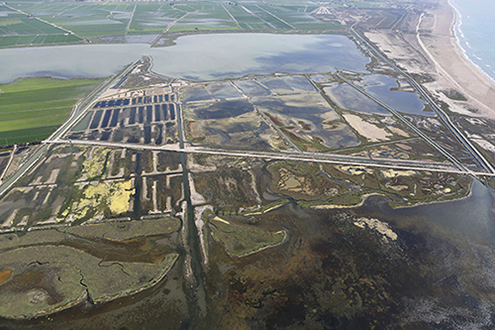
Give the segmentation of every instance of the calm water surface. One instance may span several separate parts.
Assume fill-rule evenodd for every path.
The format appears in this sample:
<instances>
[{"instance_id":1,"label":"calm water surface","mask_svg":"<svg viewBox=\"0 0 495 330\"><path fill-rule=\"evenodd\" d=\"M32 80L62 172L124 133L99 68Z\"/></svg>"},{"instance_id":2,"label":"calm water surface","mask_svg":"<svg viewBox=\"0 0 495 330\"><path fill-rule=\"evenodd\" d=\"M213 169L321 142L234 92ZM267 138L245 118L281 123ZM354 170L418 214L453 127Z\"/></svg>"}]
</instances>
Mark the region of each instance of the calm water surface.
<instances>
[{"instance_id":1,"label":"calm water surface","mask_svg":"<svg viewBox=\"0 0 495 330\"><path fill-rule=\"evenodd\" d=\"M398 111L410 114L428 116L432 116L434 113L423 112L425 102L419 98L418 94L397 90L393 90L398 88L397 79L381 75L371 75L369 76L363 76L363 80L360 84L366 91L379 99L386 104ZM408 84L403 81L399 81L403 86Z\"/></svg>"},{"instance_id":2,"label":"calm water surface","mask_svg":"<svg viewBox=\"0 0 495 330\"><path fill-rule=\"evenodd\" d=\"M293 73L333 71L335 67L361 72L366 72L365 66L369 61L347 37L335 35L286 35L264 34L221 34L213 35L184 36L178 39L175 46L160 48L151 48L146 44L128 44L84 45L24 48L0 50L0 83L9 82L18 77L48 75L63 78L81 77L86 78L108 76L144 55L151 55L154 60L154 71L165 75L196 80L211 80L240 77L247 74L268 74L276 72L288 72Z\"/></svg>"},{"instance_id":3,"label":"calm water surface","mask_svg":"<svg viewBox=\"0 0 495 330\"><path fill-rule=\"evenodd\" d=\"M165 75L201 80L207 80L239 77L249 73L267 74L279 71L296 73L333 71L335 67L356 71L364 72L368 58L361 54L350 40L342 36L225 34L181 37L176 46L163 48L151 48L147 45L133 44L64 46L0 50L0 82L8 82L20 76L50 75L67 78L72 77L98 77L110 75L129 63L145 55L152 55L155 63L154 70ZM170 328L187 328L194 319L198 317L192 307L197 305L192 294L185 293L183 289L189 285L183 278L182 257L166 279L151 289L98 307L80 306L52 316L29 321L16 321L0 320L0 324L10 329L39 329L46 324L46 328L117 328L124 325L129 328L154 328L163 327L165 320ZM469 239L477 243L493 246L495 231L492 190L475 181L471 196L462 200L394 210L376 199L371 199L362 207L352 212L388 220L396 225L408 221L421 231L425 231L429 224L435 224L450 232L458 232L461 240ZM375 88L386 89L387 94L400 95L406 93L389 91L389 81L376 81ZM225 280L220 274L216 274L218 283ZM371 89L379 95L385 92ZM214 304L217 298L213 297L210 303Z\"/></svg>"}]
</instances>

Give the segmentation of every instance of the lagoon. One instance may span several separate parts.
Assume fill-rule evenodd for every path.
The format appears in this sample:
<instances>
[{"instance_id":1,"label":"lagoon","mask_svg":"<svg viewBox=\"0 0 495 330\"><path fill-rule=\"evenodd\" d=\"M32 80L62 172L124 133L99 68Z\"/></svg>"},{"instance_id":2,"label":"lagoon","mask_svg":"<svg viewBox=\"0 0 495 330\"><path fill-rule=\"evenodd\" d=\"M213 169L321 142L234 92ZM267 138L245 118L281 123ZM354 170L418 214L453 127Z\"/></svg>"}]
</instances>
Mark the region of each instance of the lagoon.
<instances>
[{"instance_id":1,"label":"lagoon","mask_svg":"<svg viewBox=\"0 0 495 330\"><path fill-rule=\"evenodd\" d=\"M151 55L154 60L153 71L171 77L202 81L241 77L248 74L270 74L276 72L301 73L312 72L331 72L337 68L366 73L366 65L369 61L348 37L337 35L288 35L266 34L216 34L214 35L197 35L180 37L176 41L176 46L153 48L146 44L103 44L17 48L0 50L0 83L8 83L19 77L50 76L61 78L90 78L110 76L128 64L146 55Z\"/></svg>"}]
</instances>

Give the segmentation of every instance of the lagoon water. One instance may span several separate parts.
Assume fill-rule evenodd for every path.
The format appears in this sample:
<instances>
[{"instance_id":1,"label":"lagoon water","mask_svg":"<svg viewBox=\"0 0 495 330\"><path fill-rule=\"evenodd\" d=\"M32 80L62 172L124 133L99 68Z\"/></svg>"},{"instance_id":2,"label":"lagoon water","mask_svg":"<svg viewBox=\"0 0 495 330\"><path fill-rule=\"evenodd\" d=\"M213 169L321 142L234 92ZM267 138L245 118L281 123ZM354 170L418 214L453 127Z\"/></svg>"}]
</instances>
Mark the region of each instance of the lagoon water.
<instances>
[{"instance_id":1,"label":"lagoon water","mask_svg":"<svg viewBox=\"0 0 495 330\"><path fill-rule=\"evenodd\" d=\"M459 43L468 59L493 80L495 81L495 40L492 35L495 30L495 1L485 0L450 0L457 13L457 20L455 30Z\"/></svg>"},{"instance_id":2,"label":"lagoon water","mask_svg":"<svg viewBox=\"0 0 495 330\"><path fill-rule=\"evenodd\" d=\"M357 71L366 72L365 65L369 60L360 52L350 40L342 36L254 35L236 34L232 35L209 35L184 37L177 40L177 46L162 48L151 48L147 45L130 44L66 46L11 49L0 50L0 82L7 82L21 76L49 75L67 78L72 77L96 77L107 76L144 55L151 55L154 59L156 72L175 77L203 80L237 77L250 73L264 74L280 71L294 72L318 72L331 71L336 67ZM392 229L399 228L399 247L404 255L413 259L417 250L429 251L422 256L432 256L433 263L426 259L425 265L410 263L410 268L431 267L432 271L423 274L436 274L436 264L447 260L456 266L458 256L444 248L464 247L460 244L467 241L471 248L485 244L491 249L495 244L495 226L493 211L493 191L476 181L471 196L461 200L401 209L392 209L380 198L371 198L360 208L323 213L321 223L328 227L334 223L331 217L334 212L353 212L362 216L372 216L393 224ZM202 320L194 308L196 303L183 288L192 286L183 279L183 267L173 267L167 278L152 289L94 308L80 306L40 320L49 322L52 328L82 327L105 328L143 328L162 328L165 320L170 328L174 322L186 329L195 319ZM346 245L350 249L344 255L354 258L335 258L329 253L324 261L327 268L344 269L359 266L359 246L348 243L361 238L360 232L353 232L352 236L346 236ZM315 218L304 219L301 215L300 228L317 228L311 233L315 237L301 236L297 250L292 243L283 257L298 254L304 240L303 248L321 241L320 227L313 225L319 221ZM39 329L40 319L23 321L0 320L8 327L14 329ZM406 93L389 90L392 81L380 81L369 90L378 94L402 95ZM209 288L223 288L224 283L229 283L229 278L216 274L217 267L205 278L215 285ZM383 272L375 278L382 278L394 265L394 259L379 259ZM397 278L393 279L405 287L405 294L414 297L414 291L406 291L416 278ZM469 266L479 271L479 266L484 259L469 256ZM208 296L213 307L217 305L225 291ZM459 237L450 245L429 238L448 237ZM448 285L442 282L450 296L459 291L460 285ZM454 269L446 273L462 279L465 274ZM286 290L284 282L277 287L282 294L301 291ZM297 217L291 212L289 218L282 212L279 219L289 219L292 224ZM209 318L220 318L224 315L212 308ZM311 276L305 282L318 281L323 278L307 272ZM451 309L448 305L432 312L462 309L455 306ZM225 265L234 270L242 266L237 262ZM417 237L418 247L413 246L408 236ZM433 319L454 318L446 312ZM280 315L289 317L288 309L281 309ZM257 277L264 275L261 269L255 269ZM184 265L183 255L176 265ZM339 234L335 231L329 237L337 238ZM471 303L470 297L463 297L467 304ZM393 301L394 306L401 305L402 301ZM431 287L439 287L439 282L434 282ZM301 214L306 214L306 210L298 209ZM420 102L411 109L419 109ZM315 302L313 295L307 302ZM438 297L434 296L431 301L436 302ZM355 242L369 242L362 239ZM431 231L437 236L429 236ZM329 296L326 291L322 297ZM189 309L188 300L193 308ZM292 295L297 298L303 295ZM332 249L337 250L336 244Z\"/></svg>"},{"instance_id":3,"label":"lagoon water","mask_svg":"<svg viewBox=\"0 0 495 330\"><path fill-rule=\"evenodd\" d=\"M426 104L423 100L421 100L418 94L403 91L393 90L398 88L397 79L381 75L371 75L362 77L363 80L359 83L365 90L386 104L398 111L405 113L426 116L433 116L434 114L423 111ZM400 81L400 85L407 85L406 81Z\"/></svg>"},{"instance_id":4,"label":"lagoon water","mask_svg":"<svg viewBox=\"0 0 495 330\"><path fill-rule=\"evenodd\" d=\"M154 71L169 76L197 80L211 80L240 77L249 74L270 74L276 72L288 72L293 73L333 71L336 67L359 72L366 72L366 65L369 61L347 37L335 35L287 35L265 34L219 34L215 35L200 35L180 37L175 46L159 48L151 48L146 44L104 44L21 48L0 50L0 83L7 83L19 77L47 75L63 78L79 78L104 77L113 74L126 65L146 55L151 55L154 60Z\"/></svg>"}]
</instances>

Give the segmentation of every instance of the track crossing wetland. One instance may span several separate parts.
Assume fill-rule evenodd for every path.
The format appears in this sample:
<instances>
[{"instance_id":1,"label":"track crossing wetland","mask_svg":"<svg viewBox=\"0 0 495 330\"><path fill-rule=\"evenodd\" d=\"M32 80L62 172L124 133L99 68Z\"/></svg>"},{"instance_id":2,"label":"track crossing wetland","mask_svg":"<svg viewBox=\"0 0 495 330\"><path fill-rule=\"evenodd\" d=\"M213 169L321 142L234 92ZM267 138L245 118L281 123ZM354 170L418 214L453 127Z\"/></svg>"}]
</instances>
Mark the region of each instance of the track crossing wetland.
<instances>
[{"instance_id":1,"label":"track crossing wetland","mask_svg":"<svg viewBox=\"0 0 495 330\"><path fill-rule=\"evenodd\" d=\"M373 54L360 39L347 35L239 33L179 36L174 46L160 48L139 44L84 45L0 50L1 59L23 58L25 66L0 64L0 81L9 82L18 76L99 77L117 73L80 101L66 124L30 154L13 148L1 152L0 173L5 169L8 187L0 184L0 320L1 329L80 328L109 329L199 329L203 328L254 329L294 328L311 329L464 328L491 324L494 314L493 255L495 227L493 175L481 165L452 130L427 103L427 99L407 77ZM113 20L127 20L113 28L138 33L147 7L178 14L171 23L159 17L150 29L190 29L201 9L196 2L168 4L104 3L100 7L117 6L111 15L92 22L97 26ZM244 28L263 24L291 30L302 24L281 6L223 4L215 7L223 18L209 17L208 26ZM329 15L339 9L297 7L319 15ZM242 17L256 14L257 22ZM459 123L470 122L471 117L462 117ZM93 4L73 3L91 9ZM88 18L76 18L74 26ZM386 15L379 22L391 21Z\"/></svg>"}]
</instances>

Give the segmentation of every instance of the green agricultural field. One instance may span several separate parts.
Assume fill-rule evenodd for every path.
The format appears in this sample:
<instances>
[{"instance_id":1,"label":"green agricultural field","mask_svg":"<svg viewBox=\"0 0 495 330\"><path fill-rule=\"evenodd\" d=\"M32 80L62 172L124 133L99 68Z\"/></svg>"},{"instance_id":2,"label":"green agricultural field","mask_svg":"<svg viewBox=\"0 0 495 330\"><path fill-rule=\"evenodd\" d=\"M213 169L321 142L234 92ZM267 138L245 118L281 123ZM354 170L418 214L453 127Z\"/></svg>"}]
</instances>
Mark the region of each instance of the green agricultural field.
<instances>
[{"instance_id":1,"label":"green agricultural field","mask_svg":"<svg viewBox=\"0 0 495 330\"><path fill-rule=\"evenodd\" d=\"M134 12L132 23L130 25L128 33L133 34L160 33L176 20L186 15L188 13L176 8L179 6L172 6L168 4L151 2L149 3L143 3L135 4L136 8Z\"/></svg>"},{"instance_id":2,"label":"green agricultural field","mask_svg":"<svg viewBox=\"0 0 495 330\"><path fill-rule=\"evenodd\" d=\"M97 86L102 80L88 79L66 80L50 78L25 78L9 84L0 85L0 145L30 142L44 139L56 130L59 125L66 121L73 107L79 99L83 98Z\"/></svg>"},{"instance_id":3,"label":"green agricultural field","mask_svg":"<svg viewBox=\"0 0 495 330\"><path fill-rule=\"evenodd\" d=\"M191 32L199 30L221 31L228 30L274 30L309 29L313 30L324 29L342 29L342 27L328 22L321 21L310 15L311 10L318 8L314 5L309 6L304 1L300 4L291 3L287 5L255 4L248 2L235 5L225 3L221 1L189 1L185 3L155 2L136 2L116 3L86 2L82 3L66 2L47 3L43 2L21 2L12 4L13 8L17 9L73 32L73 33L95 41L123 41L125 35L170 33L179 32ZM0 46L13 47L23 44L44 44L49 43L43 37L30 36L24 40L19 40L19 36L14 37L10 36L0 39ZM58 40L55 42L77 42L74 35L69 34L66 40ZM12 23L6 22L3 27L0 21L0 30L9 28Z\"/></svg>"},{"instance_id":4,"label":"green agricultural field","mask_svg":"<svg viewBox=\"0 0 495 330\"><path fill-rule=\"evenodd\" d=\"M30 17L20 11L17 11L4 5L0 5L0 47L10 47L32 45L50 44L71 43L81 42L82 39L62 29L42 21L34 17Z\"/></svg>"},{"instance_id":5,"label":"green agricultural field","mask_svg":"<svg viewBox=\"0 0 495 330\"><path fill-rule=\"evenodd\" d=\"M21 45L35 45L83 42L78 36L97 42L124 42L127 35L154 35L180 32L185 33L193 33L197 31L231 31L238 30L289 31L293 30L302 31L306 30L314 32L332 30L337 33L346 29L337 20L323 19L312 14L320 5L308 0L269 0L262 2L243 1L229 2L218 0L175 2L164 1L150 2L146 1L136 2L48 2L20 1L7 4L16 10L0 5L0 10L9 11L7 16L0 16L0 47L15 47ZM321 4L320 6L331 7L390 9L391 3L378 0L341 0L341 1ZM397 18L397 13L378 13L369 19L379 24L380 28L390 28ZM61 34L37 34L29 33L13 34L9 31L23 28L28 30L49 28L65 32ZM414 5L413 0L399 0L399 6ZM37 18L49 22L68 31L60 30L56 27L42 22ZM15 10L33 15L35 18L28 18Z\"/></svg>"},{"instance_id":6,"label":"green agricultural field","mask_svg":"<svg viewBox=\"0 0 495 330\"><path fill-rule=\"evenodd\" d=\"M134 6L131 4L126 4L112 3L108 4L94 3L84 3L76 4L72 2L64 3L42 3L23 3L12 5L15 8L33 15L70 31L76 34L89 38L107 36L124 35Z\"/></svg>"}]
</instances>

